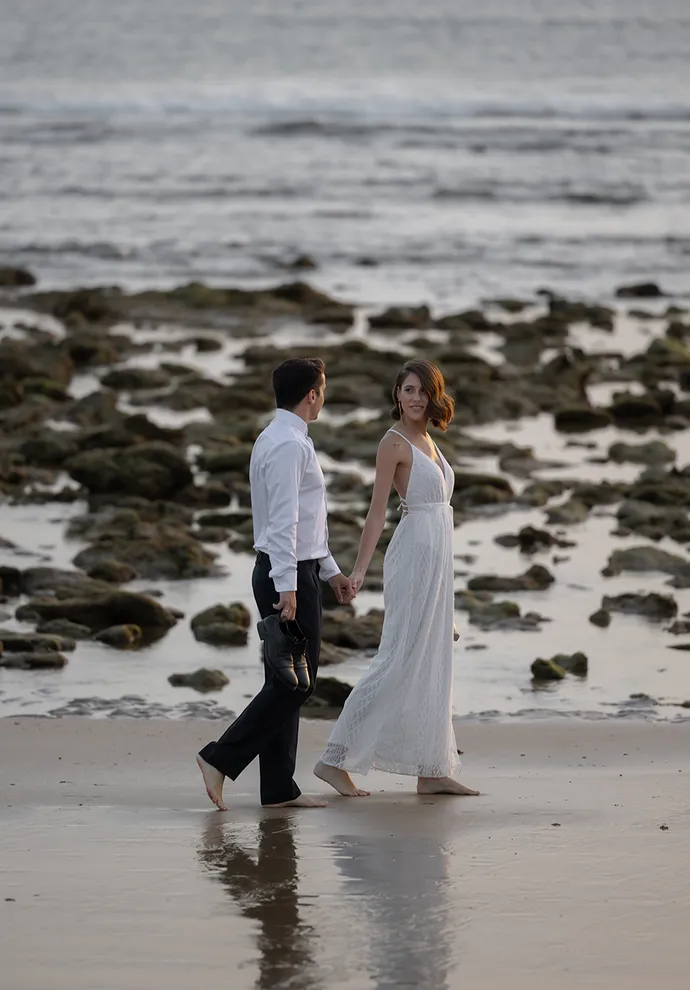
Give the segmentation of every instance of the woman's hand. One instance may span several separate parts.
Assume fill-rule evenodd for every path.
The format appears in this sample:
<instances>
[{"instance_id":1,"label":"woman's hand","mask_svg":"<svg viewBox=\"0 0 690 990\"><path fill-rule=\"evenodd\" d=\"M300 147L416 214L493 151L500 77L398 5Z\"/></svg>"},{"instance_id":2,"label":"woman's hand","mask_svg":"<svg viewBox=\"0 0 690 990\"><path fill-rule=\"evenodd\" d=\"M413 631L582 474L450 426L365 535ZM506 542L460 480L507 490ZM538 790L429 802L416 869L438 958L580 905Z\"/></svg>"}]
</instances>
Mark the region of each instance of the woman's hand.
<instances>
[{"instance_id":1,"label":"woman's hand","mask_svg":"<svg viewBox=\"0 0 690 990\"><path fill-rule=\"evenodd\" d=\"M354 569L350 576L350 580L352 588L353 593L356 595L363 583L365 574L362 570Z\"/></svg>"}]
</instances>

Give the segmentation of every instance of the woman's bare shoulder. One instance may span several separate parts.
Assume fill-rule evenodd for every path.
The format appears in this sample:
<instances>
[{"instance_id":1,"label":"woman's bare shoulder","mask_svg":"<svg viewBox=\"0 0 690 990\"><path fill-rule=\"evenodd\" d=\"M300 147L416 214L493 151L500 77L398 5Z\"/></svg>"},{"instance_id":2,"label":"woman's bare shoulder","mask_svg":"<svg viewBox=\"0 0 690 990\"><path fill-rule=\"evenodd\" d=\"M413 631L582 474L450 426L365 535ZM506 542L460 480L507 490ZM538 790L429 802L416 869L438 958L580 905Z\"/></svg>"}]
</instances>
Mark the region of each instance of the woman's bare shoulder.
<instances>
[{"instance_id":1,"label":"woman's bare shoulder","mask_svg":"<svg viewBox=\"0 0 690 990\"><path fill-rule=\"evenodd\" d=\"M393 459L397 462L404 461L409 458L409 441L399 433L394 430L388 430L382 438L379 445L379 454L387 458Z\"/></svg>"}]
</instances>

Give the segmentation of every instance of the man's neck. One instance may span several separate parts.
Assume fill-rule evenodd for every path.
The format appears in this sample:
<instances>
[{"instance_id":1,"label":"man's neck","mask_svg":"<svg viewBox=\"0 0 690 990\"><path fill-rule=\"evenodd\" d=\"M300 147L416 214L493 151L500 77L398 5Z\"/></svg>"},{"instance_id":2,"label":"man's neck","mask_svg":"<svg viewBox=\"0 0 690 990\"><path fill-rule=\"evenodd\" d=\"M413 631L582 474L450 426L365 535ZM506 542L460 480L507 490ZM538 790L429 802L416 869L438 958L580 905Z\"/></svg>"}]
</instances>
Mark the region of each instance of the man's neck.
<instances>
[{"instance_id":1,"label":"man's neck","mask_svg":"<svg viewBox=\"0 0 690 990\"><path fill-rule=\"evenodd\" d=\"M305 432L308 428L309 421L307 418L307 413L299 408L291 410L280 408L276 409L276 415L289 420L292 419L294 423L294 419L300 420L300 424L294 424L295 425L301 425Z\"/></svg>"}]
</instances>

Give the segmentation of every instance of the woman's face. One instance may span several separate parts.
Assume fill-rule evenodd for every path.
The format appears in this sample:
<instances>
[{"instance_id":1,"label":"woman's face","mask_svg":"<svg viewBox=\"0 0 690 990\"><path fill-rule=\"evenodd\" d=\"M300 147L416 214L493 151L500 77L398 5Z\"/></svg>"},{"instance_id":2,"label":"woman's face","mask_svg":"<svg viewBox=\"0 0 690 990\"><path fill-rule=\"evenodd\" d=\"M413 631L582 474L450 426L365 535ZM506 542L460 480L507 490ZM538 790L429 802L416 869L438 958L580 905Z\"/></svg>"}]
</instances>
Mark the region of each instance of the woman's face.
<instances>
[{"instance_id":1,"label":"woman's face","mask_svg":"<svg viewBox=\"0 0 690 990\"><path fill-rule=\"evenodd\" d=\"M404 380L398 391L398 400L401 406L404 417L411 422L423 422L427 417L427 410L429 402L428 396L424 391L419 377L411 372Z\"/></svg>"}]
</instances>

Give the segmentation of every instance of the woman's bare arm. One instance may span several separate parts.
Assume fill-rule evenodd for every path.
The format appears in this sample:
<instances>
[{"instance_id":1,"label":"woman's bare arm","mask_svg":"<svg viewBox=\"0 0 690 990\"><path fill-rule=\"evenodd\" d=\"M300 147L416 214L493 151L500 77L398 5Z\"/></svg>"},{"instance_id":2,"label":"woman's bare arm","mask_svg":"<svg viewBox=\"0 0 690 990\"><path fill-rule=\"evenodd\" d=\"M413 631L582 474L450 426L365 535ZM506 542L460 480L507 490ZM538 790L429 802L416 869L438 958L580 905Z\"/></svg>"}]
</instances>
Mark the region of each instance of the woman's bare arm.
<instances>
[{"instance_id":1,"label":"woman's bare arm","mask_svg":"<svg viewBox=\"0 0 690 990\"><path fill-rule=\"evenodd\" d=\"M389 433L382 440L377 451L376 471L372 497L359 545L357 559L350 578L355 594L362 584L385 523L390 491L398 465L404 461L406 444Z\"/></svg>"}]
</instances>

